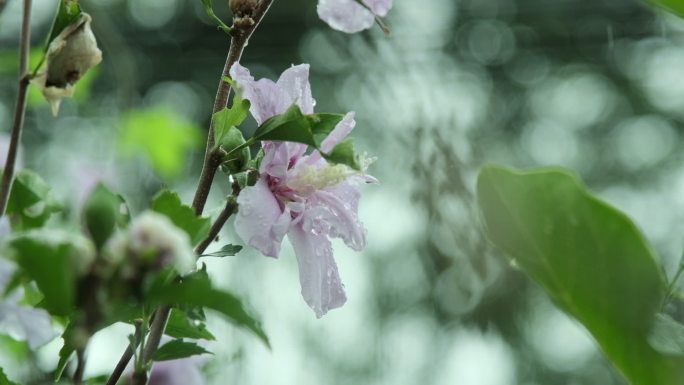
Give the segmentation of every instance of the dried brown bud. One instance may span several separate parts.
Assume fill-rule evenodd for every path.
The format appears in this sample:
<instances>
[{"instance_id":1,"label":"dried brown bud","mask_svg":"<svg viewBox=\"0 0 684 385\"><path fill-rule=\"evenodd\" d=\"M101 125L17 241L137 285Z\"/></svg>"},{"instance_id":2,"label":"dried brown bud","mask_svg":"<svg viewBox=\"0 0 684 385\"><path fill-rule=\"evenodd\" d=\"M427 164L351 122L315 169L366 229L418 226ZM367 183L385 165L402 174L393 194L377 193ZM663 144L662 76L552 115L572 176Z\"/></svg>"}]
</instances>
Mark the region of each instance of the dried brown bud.
<instances>
[{"instance_id":1,"label":"dried brown bud","mask_svg":"<svg viewBox=\"0 0 684 385\"><path fill-rule=\"evenodd\" d=\"M39 87L52 109L53 115L57 115L62 98L72 96L74 91L73 85L92 67L102 61L102 53L98 47L95 37L90 27L91 17L83 13L79 20L66 27L49 45L46 55L46 70L37 77L35 82Z\"/></svg>"},{"instance_id":2,"label":"dried brown bud","mask_svg":"<svg viewBox=\"0 0 684 385\"><path fill-rule=\"evenodd\" d=\"M250 17L252 16L258 4L258 0L229 0L229 7L235 18Z\"/></svg>"}]
</instances>

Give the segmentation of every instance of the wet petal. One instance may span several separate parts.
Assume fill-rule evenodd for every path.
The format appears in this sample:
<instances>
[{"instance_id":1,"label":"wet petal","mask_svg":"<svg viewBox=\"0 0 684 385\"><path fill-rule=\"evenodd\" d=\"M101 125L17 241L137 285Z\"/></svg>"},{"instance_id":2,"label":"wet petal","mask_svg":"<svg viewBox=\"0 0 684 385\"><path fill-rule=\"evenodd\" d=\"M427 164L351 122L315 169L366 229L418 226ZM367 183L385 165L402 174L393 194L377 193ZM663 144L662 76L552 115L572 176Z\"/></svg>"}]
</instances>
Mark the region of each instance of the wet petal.
<instances>
[{"instance_id":1,"label":"wet petal","mask_svg":"<svg viewBox=\"0 0 684 385\"><path fill-rule=\"evenodd\" d=\"M357 251L362 250L366 245L367 232L363 224L359 221L357 212L360 193L356 187L346 183L341 183L332 191L321 190L315 193L315 198L319 204L325 206L324 214L321 219L329 224L330 227L329 236L341 238L347 246Z\"/></svg>"},{"instance_id":2,"label":"wet petal","mask_svg":"<svg viewBox=\"0 0 684 385\"><path fill-rule=\"evenodd\" d=\"M274 142L268 141L263 143L264 156L260 166L260 172L283 179L287 177L287 172L303 155L307 149L307 145L299 143L289 142Z\"/></svg>"},{"instance_id":3,"label":"wet petal","mask_svg":"<svg viewBox=\"0 0 684 385\"><path fill-rule=\"evenodd\" d=\"M353 0L319 0L317 11L320 18L328 24L331 28L348 33L353 33L370 28L374 23L374 16L367 8Z\"/></svg>"},{"instance_id":4,"label":"wet petal","mask_svg":"<svg viewBox=\"0 0 684 385\"><path fill-rule=\"evenodd\" d=\"M269 188L265 178L260 178L256 184L243 190L238 197L239 210L235 222L236 231L243 241L262 252L265 256L278 257L282 240L289 227L291 220L289 210L283 210Z\"/></svg>"},{"instance_id":5,"label":"wet petal","mask_svg":"<svg viewBox=\"0 0 684 385\"><path fill-rule=\"evenodd\" d=\"M298 261L301 290L302 295L307 304L312 308L318 318L326 314L329 310L340 307L346 302L346 295L338 273L338 269L333 257L332 247L330 242L324 233L317 234L312 231L305 231L302 226L293 226L288 233L288 237L293 246Z\"/></svg>"},{"instance_id":6,"label":"wet petal","mask_svg":"<svg viewBox=\"0 0 684 385\"><path fill-rule=\"evenodd\" d=\"M293 101L292 97L274 82L268 79L262 79L255 81L248 70L237 62L230 68L230 76L238 85L242 93L243 98L249 100L251 104L250 112L259 125L268 119L284 112L289 108Z\"/></svg>"},{"instance_id":7,"label":"wet petal","mask_svg":"<svg viewBox=\"0 0 684 385\"><path fill-rule=\"evenodd\" d=\"M368 6L372 11L376 15L380 17L386 16L389 11L392 7L393 3L393 0L362 0L362 2Z\"/></svg>"},{"instance_id":8,"label":"wet petal","mask_svg":"<svg viewBox=\"0 0 684 385\"><path fill-rule=\"evenodd\" d=\"M327 153L331 151L334 147L345 139L353 129L355 127L356 123L354 119L356 113L352 112L348 112L344 117L335 127L325 139L321 143L320 147L323 152Z\"/></svg>"},{"instance_id":9,"label":"wet petal","mask_svg":"<svg viewBox=\"0 0 684 385\"><path fill-rule=\"evenodd\" d=\"M312 114L314 109L315 102L312 96L309 80L309 64L300 64L302 65L293 66L284 71L277 82L277 85L286 93L290 96L291 100L299 106L304 114Z\"/></svg>"}]
</instances>

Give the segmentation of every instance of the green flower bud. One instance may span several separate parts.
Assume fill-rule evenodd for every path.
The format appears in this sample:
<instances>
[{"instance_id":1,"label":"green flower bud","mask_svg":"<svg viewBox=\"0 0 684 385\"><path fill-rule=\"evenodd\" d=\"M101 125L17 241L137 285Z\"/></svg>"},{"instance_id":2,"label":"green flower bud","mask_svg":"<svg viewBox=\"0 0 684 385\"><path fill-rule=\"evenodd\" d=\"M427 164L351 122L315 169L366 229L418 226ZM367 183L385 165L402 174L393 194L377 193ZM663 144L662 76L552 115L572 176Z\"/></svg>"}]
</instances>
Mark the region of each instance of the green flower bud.
<instances>
[{"instance_id":1,"label":"green flower bud","mask_svg":"<svg viewBox=\"0 0 684 385\"><path fill-rule=\"evenodd\" d=\"M247 167L248 163L251 159L251 154L249 148L245 147L237 151L233 152L232 151L246 142L240 130L234 127L232 127L221 139L220 146L226 153L221 165L223 171L229 174L233 174L241 172Z\"/></svg>"}]
</instances>

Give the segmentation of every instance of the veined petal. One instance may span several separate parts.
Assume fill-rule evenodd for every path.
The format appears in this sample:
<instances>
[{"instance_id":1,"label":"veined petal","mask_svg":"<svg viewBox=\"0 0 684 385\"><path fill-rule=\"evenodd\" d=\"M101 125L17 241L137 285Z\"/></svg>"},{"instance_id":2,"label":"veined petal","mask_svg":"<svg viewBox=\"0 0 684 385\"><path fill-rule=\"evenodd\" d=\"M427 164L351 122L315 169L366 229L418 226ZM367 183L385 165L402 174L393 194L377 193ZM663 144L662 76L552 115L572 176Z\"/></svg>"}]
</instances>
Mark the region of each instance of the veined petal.
<instances>
[{"instance_id":1,"label":"veined petal","mask_svg":"<svg viewBox=\"0 0 684 385\"><path fill-rule=\"evenodd\" d=\"M289 227L291 220L289 210L283 210L269 188L265 178L260 178L255 185L244 189L240 194L238 198L239 209L235 222L236 231L244 242L257 249L265 255L277 258L280 251L282 240Z\"/></svg>"},{"instance_id":2,"label":"veined petal","mask_svg":"<svg viewBox=\"0 0 684 385\"><path fill-rule=\"evenodd\" d=\"M372 11L376 15L380 17L385 17L393 5L393 0L362 0L362 2L368 6Z\"/></svg>"},{"instance_id":3,"label":"veined petal","mask_svg":"<svg viewBox=\"0 0 684 385\"><path fill-rule=\"evenodd\" d=\"M321 143L320 147L323 152L327 153L331 151L334 147L345 139L353 129L355 127L356 123L354 119L356 113L352 112L348 112L343 118L328 135Z\"/></svg>"},{"instance_id":4,"label":"veined petal","mask_svg":"<svg viewBox=\"0 0 684 385\"><path fill-rule=\"evenodd\" d=\"M318 319L326 314L329 310L340 307L346 302L346 295L340 279L338 269L333 257L332 247L330 242L325 234L306 231L300 225L292 227L288 233L288 237L293 246L298 261L301 290L302 295L305 301L314 311Z\"/></svg>"},{"instance_id":5,"label":"veined petal","mask_svg":"<svg viewBox=\"0 0 684 385\"><path fill-rule=\"evenodd\" d=\"M315 193L315 199L318 204L325 207L324 214L319 214L322 218L330 227L329 236L341 238L347 246L357 251L362 250L366 245L366 241L367 231L359 220L357 212L360 193L356 187L348 183L344 182L336 186L334 190L321 190Z\"/></svg>"},{"instance_id":6,"label":"veined petal","mask_svg":"<svg viewBox=\"0 0 684 385\"><path fill-rule=\"evenodd\" d=\"M243 98L249 100L251 104L250 109L251 114L259 124L274 116L282 113L286 111L294 101L292 97L286 93L283 89L274 82L268 79L262 79L255 81L248 70L237 62L230 68L230 76L236 82L242 93Z\"/></svg>"},{"instance_id":7,"label":"veined petal","mask_svg":"<svg viewBox=\"0 0 684 385\"><path fill-rule=\"evenodd\" d=\"M260 167L260 172L283 179L287 177L287 172L304 154L307 148L305 144L290 142L277 142L267 141L263 143L264 155Z\"/></svg>"},{"instance_id":8,"label":"veined petal","mask_svg":"<svg viewBox=\"0 0 684 385\"><path fill-rule=\"evenodd\" d=\"M319 0L317 10L319 17L334 29L348 33L353 33L370 28L374 23L374 15L362 5L353 0Z\"/></svg>"},{"instance_id":9,"label":"veined petal","mask_svg":"<svg viewBox=\"0 0 684 385\"><path fill-rule=\"evenodd\" d=\"M290 96L291 100L299 106L304 114L312 114L314 109L315 101L312 96L309 80L309 64L301 64L299 65L290 67L282 73L276 84L286 93Z\"/></svg>"}]
</instances>

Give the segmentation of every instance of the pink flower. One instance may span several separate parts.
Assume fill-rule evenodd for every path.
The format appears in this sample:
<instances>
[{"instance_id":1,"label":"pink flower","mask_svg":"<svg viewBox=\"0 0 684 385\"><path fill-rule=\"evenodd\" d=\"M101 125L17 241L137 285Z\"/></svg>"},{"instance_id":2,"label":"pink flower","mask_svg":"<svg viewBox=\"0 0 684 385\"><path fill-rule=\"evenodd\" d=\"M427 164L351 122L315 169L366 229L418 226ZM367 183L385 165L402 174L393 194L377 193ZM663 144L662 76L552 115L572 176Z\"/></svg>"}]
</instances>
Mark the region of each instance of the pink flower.
<instances>
[{"instance_id":1,"label":"pink flower","mask_svg":"<svg viewBox=\"0 0 684 385\"><path fill-rule=\"evenodd\" d=\"M317 150L306 155L307 145L289 142L263 142L263 148L265 155L259 169L261 176L256 184L243 190L238 197L239 210L235 223L237 233L246 243L262 252L265 256L278 257L283 237L287 235L297 256L302 296L319 318L332 309L342 306L347 299L333 255L330 237L339 237L352 249L359 251L366 246L366 231L357 216L360 193L357 186L361 183L375 182L374 178L353 170L346 166L328 164ZM294 66L284 71L277 83L267 79L255 80L244 67L236 64L231 68L230 75L237 83L243 97L251 102L250 111L259 124L271 117L284 112L295 102L305 114L311 114L315 103L312 97L308 77L309 65ZM351 132L355 124L353 113L348 113L321 144L321 151L328 152Z\"/></svg>"},{"instance_id":2,"label":"pink flower","mask_svg":"<svg viewBox=\"0 0 684 385\"><path fill-rule=\"evenodd\" d=\"M317 10L319 17L334 29L349 33L354 33L372 27L376 17L384 17L392 7L394 0L319 0Z\"/></svg>"}]
</instances>

